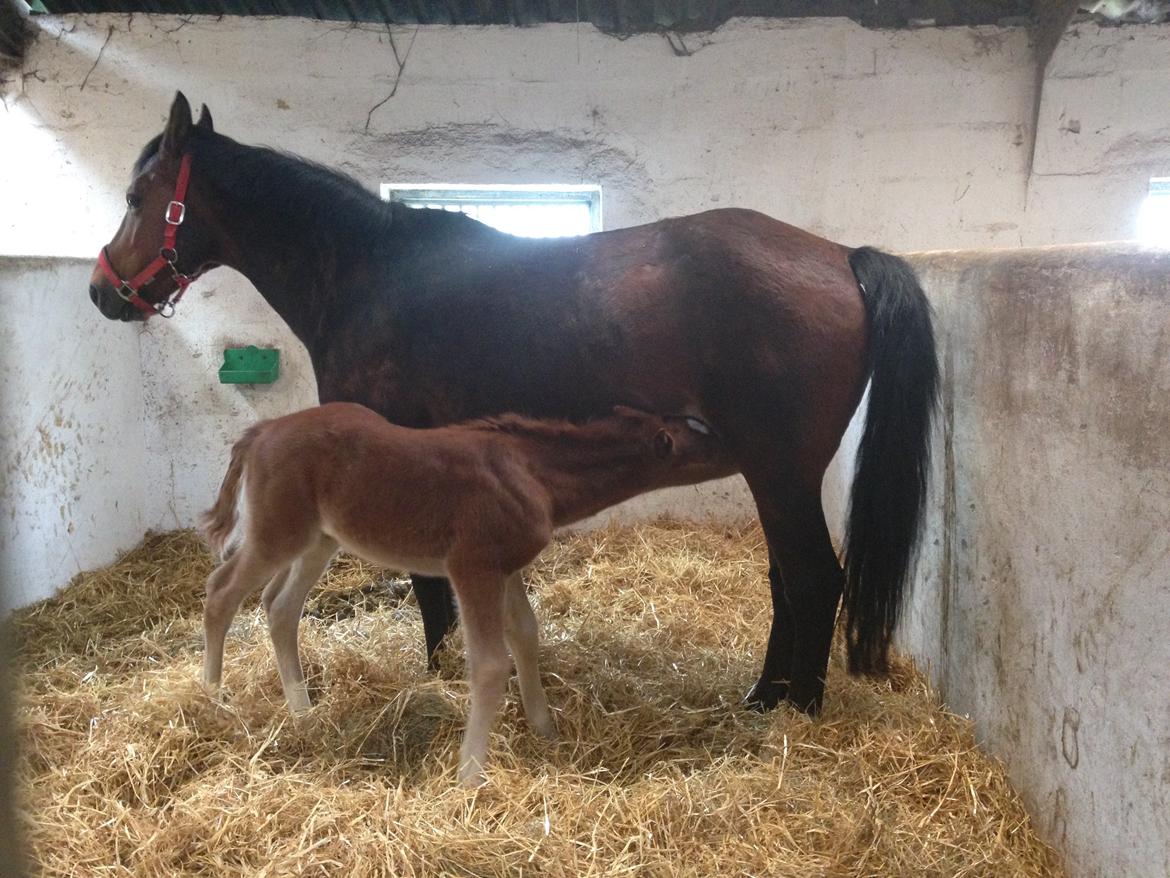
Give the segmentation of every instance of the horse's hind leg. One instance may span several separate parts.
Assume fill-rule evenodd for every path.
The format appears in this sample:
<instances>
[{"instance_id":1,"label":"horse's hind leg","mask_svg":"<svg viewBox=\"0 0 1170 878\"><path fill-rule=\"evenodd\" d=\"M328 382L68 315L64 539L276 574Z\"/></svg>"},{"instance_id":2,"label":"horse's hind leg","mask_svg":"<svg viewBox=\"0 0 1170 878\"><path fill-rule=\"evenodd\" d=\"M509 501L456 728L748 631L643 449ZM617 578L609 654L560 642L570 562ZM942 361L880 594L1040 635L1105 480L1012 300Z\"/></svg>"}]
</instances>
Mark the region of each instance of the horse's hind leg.
<instances>
[{"instance_id":1,"label":"horse's hind leg","mask_svg":"<svg viewBox=\"0 0 1170 878\"><path fill-rule=\"evenodd\" d=\"M274 579L265 590L261 600L267 616L269 630L285 697L292 713L301 713L309 709L310 703L299 655L298 637L299 623L307 595L328 567L338 548L337 542L323 535L294 562L285 576Z\"/></svg>"},{"instance_id":2,"label":"horse's hind leg","mask_svg":"<svg viewBox=\"0 0 1170 878\"><path fill-rule=\"evenodd\" d=\"M787 700L803 711L816 714L821 706L832 638L838 606L844 585L844 577L832 545L822 510L819 489L789 485L752 486L762 523L778 576L773 578L773 604L782 606L776 611L763 673L753 690L774 697L781 691ZM786 691L776 682L787 679ZM777 595L776 578L782 584Z\"/></svg>"},{"instance_id":3,"label":"horse's hind leg","mask_svg":"<svg viewBox=\"0 0 1170 878\"><path fill-rule=\"evenodd\" d=\"M774 552L769 549L769 580L773 611L773 618L761 677L746 695L744 701L749 708L759 712L770 711L788 696L788 686L791 675L793 633L794 625L792 612L785 594L781 572Z\"/></svg>"},{"instance_id":4,"label":"horse's hind leg","mask_svg":"<svg viewBox=\"0 0 1170 878\"><path fill-rule=\"evenodd\" d=\"M546 739L555 738L555 731L545 692L541 683L539 669L539 627L526 593L521 571L518 571L508 578L506 585L504 636L515 663L523 707L529 723L535 732Z\"/></svg>"},{"instance_id":5,"label":"horse's hind leg","mask_svg":"<svg viewBox=\"0 0 1170 878\"><path fill-rule=\"evenodd\" d=\"M213 690L221 683L225 636L231 622L244 598L278 573L284 565L259 556L243 547L212 573L207 582L204 612L204 632L205 648L203 678L205 684Z\"/></svg>"}]
</instances>

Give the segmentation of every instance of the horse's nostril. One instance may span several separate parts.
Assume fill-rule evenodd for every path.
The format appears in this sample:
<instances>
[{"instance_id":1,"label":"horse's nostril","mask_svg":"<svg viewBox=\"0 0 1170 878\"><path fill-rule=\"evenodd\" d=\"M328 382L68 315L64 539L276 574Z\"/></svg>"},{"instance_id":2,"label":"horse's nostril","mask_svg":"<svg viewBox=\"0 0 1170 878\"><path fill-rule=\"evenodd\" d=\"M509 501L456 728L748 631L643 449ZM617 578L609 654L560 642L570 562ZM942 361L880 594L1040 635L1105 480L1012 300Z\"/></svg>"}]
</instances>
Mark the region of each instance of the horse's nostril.
<instances>
[{"instance_id":1,"label":"horse's nostril","mask_svg":"<svg viewBox=\"0 0 1170 878\"><path fill-rule=\"evenodd\" d=\"M89 287L89 295L92 303L96 305L98 304L98 292L96 286L91 284Z\"/></svg>"}]
</instances>

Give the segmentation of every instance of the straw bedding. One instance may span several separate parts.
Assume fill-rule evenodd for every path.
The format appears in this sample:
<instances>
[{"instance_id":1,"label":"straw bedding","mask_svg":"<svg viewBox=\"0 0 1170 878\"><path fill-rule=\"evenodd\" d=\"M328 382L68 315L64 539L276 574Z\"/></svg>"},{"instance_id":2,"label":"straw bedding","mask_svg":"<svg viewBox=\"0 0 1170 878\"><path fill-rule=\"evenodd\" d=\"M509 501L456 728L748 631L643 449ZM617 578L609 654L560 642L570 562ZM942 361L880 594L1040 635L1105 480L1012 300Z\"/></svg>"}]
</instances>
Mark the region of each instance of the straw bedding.
<instances>
[{"instance_id":1,"label":"straw bedding","mask_svg":"<svg viewBox=\"0 0 1170 878\"><path fill-rule=\"evenodd\" d=\"M19 614L23 804L32 855L43 875L383 875L558 876L1059 875L1059 861L1037 838L1001 767L975 749L968 722L942 711L915 668L900 659L889 681L849 679L835 650L824 714L815 722L784 708L762 717L737 706L758 667L770 617L764 543L755 527L702 527L664 522L559 538L529 574L542 631L542 666L561 741L550 746L527 731L513 688L493 739L488 785L472 793L455 787L455 762L468 701L458 656L448 656L449 676L433 678L422 672L421 623L403 582L353 559L340 558L307 606L301 642L315 707L299 721L286 713L261 614L252 600L240 613L228 639L224 691L214 700L200 688L202 586L213 563L191 532L155 535L110 568L81 576L57 598Z\"/></svg>"}]
</instances>

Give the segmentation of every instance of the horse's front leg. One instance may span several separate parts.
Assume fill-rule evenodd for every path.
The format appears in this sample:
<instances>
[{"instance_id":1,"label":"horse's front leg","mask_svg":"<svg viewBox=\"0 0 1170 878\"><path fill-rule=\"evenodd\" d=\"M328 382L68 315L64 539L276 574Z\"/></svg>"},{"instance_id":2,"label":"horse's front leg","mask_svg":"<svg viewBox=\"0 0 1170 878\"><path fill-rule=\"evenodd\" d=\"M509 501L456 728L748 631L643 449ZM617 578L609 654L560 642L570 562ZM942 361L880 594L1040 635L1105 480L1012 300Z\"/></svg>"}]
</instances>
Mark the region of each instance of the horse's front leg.
<instances>
[{"instance_id":1,"label":"horse's front leg","mask_svg":"<svg viewBox=\"0 0 1170 878\"><path fill-rule=\"evenodd\" d=\"M423 622L428 671L435 672L439 670L438 653L447 634L455 628L458 623L458 614L450 582L446 578L412 574L411 579Z\"/></svg>"}]
</instances>

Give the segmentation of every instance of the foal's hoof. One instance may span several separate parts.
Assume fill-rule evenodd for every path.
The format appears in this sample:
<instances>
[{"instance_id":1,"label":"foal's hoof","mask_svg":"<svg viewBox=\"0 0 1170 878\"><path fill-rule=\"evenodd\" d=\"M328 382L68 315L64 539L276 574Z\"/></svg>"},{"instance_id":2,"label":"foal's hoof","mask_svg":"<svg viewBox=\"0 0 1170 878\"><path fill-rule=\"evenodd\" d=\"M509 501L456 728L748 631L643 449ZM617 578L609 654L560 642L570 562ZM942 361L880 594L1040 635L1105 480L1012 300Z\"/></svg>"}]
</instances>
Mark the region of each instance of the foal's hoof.
<instances>
[{"instance_id":1,"label":"foal's hoof","mask_svg":"<svg viewBox=\"0 0 1170 878\"><path fill-rule=\"evenodd\" d=\"M743 702L744 707L756 713L765 713L774 709L788 697L788 687L786 683L766 681L757 681L745 696Z\"/></svg>"},{"instance_id":2,"label":"foal's hoof","mask_svg":"<svg viewBox=\"0 0 1170 878\"><path fill-rule=\"evenodd\" d=\"M460 771L459 779L459 783L462 788L469 790L477 789L484 786L487 782L486 775L477 765L476 767Z\"/></svg>"},{"instance_id":3,"label":"foal's hoof","mask_svg":"<svg viewBox=\"0 0 1170 878\"><path fill-rule=\"evenodd\" d=\"M558 740L558 735L555 726L550 718L547 722L530 723L532 730L537 737L548 743L552 743Z\"/></svg>"},{"instance_id":4,"label":"foal's hoof","mask_svg":"<svg viewBox=\"0 0 1170 878\"><path fill-rule=\"evenodd\" d=\"M285 694L287 707L291 714L296 718L301 718L305 716L310 712L312 705L306 688L302 685L290 689Z\"/></svg>"},{"instance_id":5,"label":"foal's hoof","mask_svg":"<svg viewBox=\"0 0 1170 878\"><path fill-rule=\"evenodd\" d=\"M204 678L200 678L199 684L205 695L213 702L217 702L222 700L222 688L220 682L209 682Z\"/></svg>"}]
</instances>

